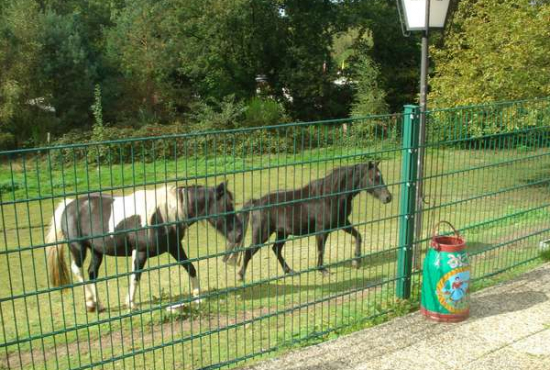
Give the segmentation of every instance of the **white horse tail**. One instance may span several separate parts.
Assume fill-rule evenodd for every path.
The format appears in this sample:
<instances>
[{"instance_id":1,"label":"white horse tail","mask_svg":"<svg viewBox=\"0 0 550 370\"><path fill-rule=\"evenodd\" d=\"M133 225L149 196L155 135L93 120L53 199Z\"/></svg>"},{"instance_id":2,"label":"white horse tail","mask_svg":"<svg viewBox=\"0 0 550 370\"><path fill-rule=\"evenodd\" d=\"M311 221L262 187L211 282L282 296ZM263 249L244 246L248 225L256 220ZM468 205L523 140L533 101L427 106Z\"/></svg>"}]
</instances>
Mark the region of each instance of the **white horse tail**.
<instances>
[{"instance_id":1,"label":"white horse tail","mask_svg":"<svg viewBox=\"0 0 550 370\"><path fill-rule=\"evenodd\" d=\"M62 230L62 222L63 214L67 205L73 201L72 199L65 199L58 204L51 221L48 233L46 236L46 243L51 244L46 248L48 268L49 271L51 284L56 287L60 286L64 286L70 283L70 275L64 255L64 247L66 243L59 243L59 241L66 239Z\"/></svg>"}]
</instances>

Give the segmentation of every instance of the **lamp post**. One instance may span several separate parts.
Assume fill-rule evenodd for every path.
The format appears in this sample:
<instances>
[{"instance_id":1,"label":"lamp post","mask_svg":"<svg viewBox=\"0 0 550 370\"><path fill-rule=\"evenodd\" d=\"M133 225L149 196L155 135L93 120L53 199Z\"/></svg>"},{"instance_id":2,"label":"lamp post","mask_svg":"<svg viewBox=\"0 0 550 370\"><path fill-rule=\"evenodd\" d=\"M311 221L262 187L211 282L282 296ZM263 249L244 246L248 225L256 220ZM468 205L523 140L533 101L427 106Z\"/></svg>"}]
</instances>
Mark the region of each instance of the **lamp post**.
<instances>
[{"instance_id":1,"label":"lamp post","mask_svg":"<svg viewBox=\"0 0 550 370\"><path fill-rule=\"evenodd\" d=\"M415 231L415 239L420 240L422 229L422 210L424 201L423 188L424 163L425 151L426 129L427 92L428 86L428 61L429 29L443 29L445 25L450 4L450 0L397 0L398 8L404 19L400 19L405 29L409 32L422 32L421 53L420 88L420 97L419 101L420 115L419 138L419 147L417 169L418 178L416 190L416 208ZM416 247L414 254L414 262L416 270L420 268L420 248Z\"/></svg>"}]
</instances>

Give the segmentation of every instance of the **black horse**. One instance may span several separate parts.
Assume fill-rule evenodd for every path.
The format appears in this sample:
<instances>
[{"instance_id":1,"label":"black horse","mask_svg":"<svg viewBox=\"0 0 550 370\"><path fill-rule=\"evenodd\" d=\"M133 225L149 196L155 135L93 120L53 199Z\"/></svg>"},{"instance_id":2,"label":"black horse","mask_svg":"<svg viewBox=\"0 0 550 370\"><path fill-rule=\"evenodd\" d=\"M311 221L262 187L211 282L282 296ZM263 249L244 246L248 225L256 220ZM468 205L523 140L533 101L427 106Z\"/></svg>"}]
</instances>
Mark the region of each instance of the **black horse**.
<instances>
[{"instance_id":1,"label":"black horse","mask_svg":"<svg viewBox=\"0 0 550 370\"><path fill-rule=\"evenodd\" d=\"M88 249L92 251L92 259L88 271L92 284L84 286L85 290L87 311L103 311L98 299L95 282L104 255L117 256L132 256L133 269L126 303L129 309L134 308L134 297L147 258L168 252L187 270L190 278L194 297L199 294L199 285L195 268L192 263L187 262L188 258L182 246L182 239L187 228L199 219L205 217L208 222L227 238L229 249L242 244L243 228L241 219L235 216L232 193L227 189L227 183L222 183L215 187L193 186L185 187L163 186L156 189L139 191L124 197L112 197L108 195L97 193L88 194L75 200L69 199L61 202L55 211L46 241L52 245L47 248L48 262L52 283L55 287L69 284L69 274L64 257L64 245L69 244L72 258L71 269L79 282L84 282L82 268Z\"/></svg>"},{"instance_id":2,"label":"black horse","mask_svg":"<svg viewBox=\"0 0 550 370\"><path fill-rule=\"evenodd\" d=\"M236 217L242 218L245 231L251 213L252 239L252 245L244 251L244 259L242 267L238 274L239 280L243 280L250 260L260 247L264 243L275 233L276 239L272 249L285 273L293 272L282 256L282 249L288 236L292 235L303 236L315 234L318 252L318 260L317 265L320 271L324 275L328 274L328 270L323 267L323 259L325 243L330 233L338 228L354 236L356 242L354 266L358 268L362 241L360 233L353 227L349 219L352 209L352 202L355 196L365 190L385 204L391 202L392 197L385 184L377 162L370 162L362 164L340 167L335 169L325 177L311 182L301 189L295 190L274 192L266 195L259 199L252 199L243 206L244 211ZM224 255L224 261L236 265L240 259L240 252ZM229 247L238 247L237 243Z\"/></svg>"}]
</instances>

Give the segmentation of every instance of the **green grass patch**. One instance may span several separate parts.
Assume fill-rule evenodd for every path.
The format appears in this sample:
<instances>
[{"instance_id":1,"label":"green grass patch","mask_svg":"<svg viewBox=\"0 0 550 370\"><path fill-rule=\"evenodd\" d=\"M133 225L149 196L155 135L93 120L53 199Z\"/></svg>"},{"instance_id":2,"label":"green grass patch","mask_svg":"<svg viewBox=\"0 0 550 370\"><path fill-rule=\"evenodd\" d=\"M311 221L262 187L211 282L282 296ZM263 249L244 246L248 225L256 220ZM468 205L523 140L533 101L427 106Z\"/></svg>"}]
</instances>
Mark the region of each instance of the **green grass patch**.
<instances>
[{"instance_id":1,"label":"green grass patch","mask_svg":"<svg viewBox=\"0 0 550 370\"><path fill-rule=\"evenodd\" d=\"M251 157L227 156L167 158L153 162L117 163L97 168L78 161L73 164L64 162L52 167L44 158L0 164L1 205L0 210L0 262L6 268L0 269L0 345L5 344L0 352L0 365L27 368L59 368L82 367L119 358L107 368L173 367L195 369L247 358L271 351L279 353L293 347L311 344L383 322L417 309L417 295L409 302L398 302L395 297L399 219L399 204L401 169L401 149L387 146L358 149L328 147ZM363 237L363 263L360 269L351 268L354 240L342 231L332 233L326 247L325 261L333 274L325 279L314 269L317 257L314 237L288 241L283 250L285 260L300 274L285 277L268 244L253 258L244 284L237 281L236 270L212 255L225 251L225 240L209 227L201 223L190 228L184 238L184 246L198 271L204 302L198 306L190 305L178 314L166 314L164 306L189 299L190 285L187 273L167 255L149 258L137 296L138 310L130 314L124 306L131 260L127 258L106 257L100 270L99 296L108 311L100 314L85 312L83 286L74 287L64 294L49 289L43 245L45 232L57 197L70 193L114 188L114 194L127 193L157 183L190 181L211 186L226 178L239 206L254 196L277 190L297 188L324 175L335 167L382 155L381 169L395 201L385 206L364 193L354 200L351 219ZM539 240L549 239L548 223L550 187L544 185L550 163L544 150L518 151L513 150L483 151L431 149L427 151L425 188L428 196L424 221L426 238L436 221L447 220L459 228L470 226L465 233L477 290L513 276L503 272L514 266L514 273L539 264ZM415 276L413 293L418 294L420 280ZM521 162L507 163L511 158L524 158Z\"/></svg>"}]
</instances>

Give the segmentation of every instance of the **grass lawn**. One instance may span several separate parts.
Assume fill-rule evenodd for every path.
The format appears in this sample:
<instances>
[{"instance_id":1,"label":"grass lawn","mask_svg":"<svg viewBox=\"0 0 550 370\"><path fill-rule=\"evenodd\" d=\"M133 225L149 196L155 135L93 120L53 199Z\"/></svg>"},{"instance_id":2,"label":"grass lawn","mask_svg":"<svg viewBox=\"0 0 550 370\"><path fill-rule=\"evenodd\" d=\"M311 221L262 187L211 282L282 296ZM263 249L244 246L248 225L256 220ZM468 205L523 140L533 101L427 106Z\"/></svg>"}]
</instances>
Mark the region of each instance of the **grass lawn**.
<instances>
[{"instance_id":1,"label":"grass lawn","mask_svg":"<svg viewBox=\"0 0 550 370\"><path fill-rule=\"evenodd\" d=\"M334 232L327 243L325 260L333 274L324 279L315 269L316 251L314 238L303 238L288 242L283 250L286 260L299 274L284 276L268 244L251 261L244 285L236 280L236 269L223 263L218 254L224 251L226 241L211 228L202 223L191 227L185 237L185 247L198 270L204 301L177 315L167 315L162 308L169 303L188 299L190 290L188 275L167 255L149 259L137 297L138 310L130 314L123 305L128 286L129 258L106 258L100 270L99 295L107 311L101 314L85 312L83 288L80 284L64 294L49 290L42 244L53 206L63 194L102 190L125 195L150 183L178 182L183 185L185 178L211 186L227 178L238 207L251 197L280 189L295 188L323 176L334 167L359 161L362 153L357 150L327 148L306 150L297 155L270 155L251 157L183 158L136 165L118 164L99 169L78 163L49 169L50 164L41 160L19 161L1 165L0 183L13 188L2 193L0 255L2 268L0 272L0 368L83 368L106 361L105 368L202 368L273 350L281 351L306 338L325 338L349 327L362 327L377 322L379 316L408 312L416 303L396 303L395 293L401 166L401 153L382 146L381 170L395 200L384 206L364 192L355 199L352 219L363 236L364 261L360 269L351 268L353 240L344 232ZM461 229L468 242L474 277L489 277L501 270L537 258L539 240L549 239L550 159L548 150L464 150L439 148L428 150L426 172L425 238L437 220L448 220ZM419 279L416 275L414 297L418 297Z\"/></svg>"}]
</instances>

